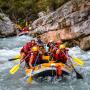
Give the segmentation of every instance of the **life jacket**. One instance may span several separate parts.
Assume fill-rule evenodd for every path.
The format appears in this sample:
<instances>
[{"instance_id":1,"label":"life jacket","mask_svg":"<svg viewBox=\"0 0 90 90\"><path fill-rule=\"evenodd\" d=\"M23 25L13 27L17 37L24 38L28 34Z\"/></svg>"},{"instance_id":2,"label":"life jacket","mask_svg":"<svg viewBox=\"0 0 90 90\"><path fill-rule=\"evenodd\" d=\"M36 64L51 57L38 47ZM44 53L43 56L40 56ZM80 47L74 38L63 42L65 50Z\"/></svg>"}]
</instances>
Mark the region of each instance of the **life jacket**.
<instances>
[{"instance_id":1,"label":"life jacket","mask_svg":"<svg viewBox=\"0 0 90 90\"><path fill-rule=\"evenodd\" d=\"M32 52L30 52L28 58L26 55L27 59L26 57L25 62L29 67L30 58L32 54L34 58L33 57L32 65L34 65L36 60L37 59L36 65L38 62L39 64L40 59L41 61L41 56L40 56L37 58L38 54L39 53L35 54Z\"/></svg>"},{"instance_id":2,"label":"life jacket","mask_svg":"<svg viewBox=\"0 0 90 90\"><path fill-rule=\"evenodd\" d=\"M23 57L23 60L25 58L25 63L27 63L27 65L29 65L29 59L31 55L31 47L32 47L31 42L26 43L22 48L20 52L20 54L23 53L26 55ZM27 58L25 58L26 56ZM27 55L28 55L28 58ZM28 55L29 54L29 55Z\"/></svg>"},{"instance_id":3,"label":"life jacket","mask_svg":"<svg viewBox=\"0 0 90 90\"><path fill-rule=\"evenodd\" d=\"M32 44L32 42L28 42L26 45L27 48L31 48L35 45L37 44L35 43L36 44Z\"/></svg>"},{"instance_id":4,"label":"life jacket","mask_svg":"<svg viewBox=\"0 0 90 90\"><path fill-rule=\"evenodd\" d=\"M52 55L54 60L55 60L57 48L55 46L53 49Z\"/></svg>"},{"instance_id":5,"label":"life jacket","mask_svg":"<svg viewBox=\"0 0 90 90\"><path fill-rule=\"evenodd\" d=\"M23 46L23 47L20 52L20 53L24 53L26 56L30 51L31 49L27 46Z\"/></svg>"},{"instance_id":6,"label":"life jacket","mask_svg":"<svg viewBox=\"0 0 90 90\"><path fill-rule=\"evenodd\" d=\"M56 59L59 63L59 61L65 64L67 60L67 58L65 54L65 52L64 54L61 50L57 55L56 53Z\"/></svg>"},{"instance_id":7,"label":"life jacket","mask_svg":"<svg viewBox=\"0 0 90 90\"><path fill-rule=\"evenodd\" d=\"M36 54L32 52L31 51L31 55L33 55L34 59L33 57L32 65L34 65L36 61L36 64L39 64L42 59L42 55L41 57L40 53L38 57L38 55L39 52L37 52L37 54ZM36 60L37 58L37 62ZM29 57L29 59L30 59L30 58Z\"/></svg>"},{"instance_id":8,"label":"life jacket","mask_svg":"<svg viewBox=\"0 0 90 90\"><path fill-rule=\"evenodd\" d=\"M58 43L56 43L55 46L57 48L59 48L60 44Z\"/></svg>"},{"instance_id":9,"label":"life jacket","mask_svg":"<svg viewBox=\"0 0 90 90\"><path fill-rule=\"evenodd\" d=\"M30 42L29 42L25 44L21 50L20 53L24 52L26 55L30 52L32 47L35 45L37 44L35 43L34 45Z\"/></svg>"},{"instance_id":10,"label":"life jacket","mask_svg":"<svg viewBox=\"0 0 90 90\"><path fill-rule=\"evenodd\" d=\"M29 31L29 28L28 27L24 27L22 31L23 32Z\"/></svg>"}]
</instances>

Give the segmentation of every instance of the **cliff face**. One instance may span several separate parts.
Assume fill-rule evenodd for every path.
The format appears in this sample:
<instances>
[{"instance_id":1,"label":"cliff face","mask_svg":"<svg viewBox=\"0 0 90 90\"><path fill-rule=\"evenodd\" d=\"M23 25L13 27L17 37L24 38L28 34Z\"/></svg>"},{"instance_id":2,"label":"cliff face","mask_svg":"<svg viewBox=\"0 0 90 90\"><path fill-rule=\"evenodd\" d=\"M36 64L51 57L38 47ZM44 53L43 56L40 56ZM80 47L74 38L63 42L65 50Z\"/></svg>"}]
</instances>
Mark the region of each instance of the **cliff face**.
<instances>
[{"instance_id":1,"label":"cliff face","mask_svg":"<svg viewBox=\"0 0 90 90\"><path fill-rule=\"evenodd\" d=\"M0 13L0 17L2 17L2 19L0 19L0 37L1 37L14 36L12 35L16 34L14 27L14 26L9 18L4 14Z\"/></svg>"},{"instance_id":2,"label":"cliff face","mask_svg":"<svg viewBox=\"0 0 90 90\"><path fill-rule=\"evenodd\" d=\"M59 8L54 12L51 13L45 16L43 16L33 22L32 27L33 25L33 29L31 33L29 34L35 35L37 34L38 35L40 34L42 38L42 39L47 41L51 39L55 40L56 41L60 39L65 40L63 41L73 42L75 44L79 45L81 49L85 50L90 49L90 0L72 0L70 1Z\"/></svg>"}]
</instances>

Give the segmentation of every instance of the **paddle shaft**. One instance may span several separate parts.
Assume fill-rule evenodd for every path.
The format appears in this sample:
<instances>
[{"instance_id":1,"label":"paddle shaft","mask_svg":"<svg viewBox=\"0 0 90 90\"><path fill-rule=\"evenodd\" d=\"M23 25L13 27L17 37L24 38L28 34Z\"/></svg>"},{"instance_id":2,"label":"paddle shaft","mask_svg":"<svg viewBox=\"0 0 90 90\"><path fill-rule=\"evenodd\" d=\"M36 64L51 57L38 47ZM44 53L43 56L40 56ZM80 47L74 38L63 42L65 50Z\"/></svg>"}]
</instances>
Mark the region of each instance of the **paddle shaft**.
<instances>
[{"instance_id":1,"label":"paddle shaft","mask_svg":"<svg viewBox=\"0 0 90 90\"><path fill-rule=\"evenodd\" d=\"M25 79L30 78L31 79L32 77L32 73L33 75L34 70L30 70L32 71L25 77ZM35 61L34 66L35 67L38 60L39 54L38 52L38 54ZM31 80L31 81L32 81L33 80ZM31 83L31 82L30 81L30 83Z\"/></svg>"},{"instance_id":2,"label":"paddle shaft","mask_svg":"<svg viewBox=\"0 0 90 90\"><path fill-rule=\"evenodd\" d=\"M21 58L13 58L8 60L9 61L13 61Z\"/></svg>"},{"instance_id":3,"label":"paddle shaft","mask_svg":"<svg viewBox=\"0 0 90 90\"><path fill-rule=\"evenodd\" d=\"M27 56L23 59L22 60L21 62L20 60L20 65L25 59L26 61L26 59L30 54L31 53L27 54Z\"/></svg>"},{"instance_id":4,"label":"paddle shaft","mask_svg":"<svg viewBox=\"0 0 90 90\"><path fill-rule=\"evenodd\" d=\"M10 71L10 74L14 74L19 68L21 63L26 59L30 54L28 54L22 61L22 62L20 62L20 64L15 65Z\"/></svg>"}]
</instances>

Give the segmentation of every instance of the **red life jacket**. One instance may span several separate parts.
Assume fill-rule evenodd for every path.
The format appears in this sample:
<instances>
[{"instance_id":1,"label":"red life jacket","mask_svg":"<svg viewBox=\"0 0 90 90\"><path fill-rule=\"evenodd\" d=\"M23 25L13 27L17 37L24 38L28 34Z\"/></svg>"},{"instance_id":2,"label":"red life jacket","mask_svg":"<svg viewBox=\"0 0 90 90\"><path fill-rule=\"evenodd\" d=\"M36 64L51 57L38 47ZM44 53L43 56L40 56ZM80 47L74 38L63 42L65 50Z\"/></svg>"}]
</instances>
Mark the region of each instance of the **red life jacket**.
<instances>
[{"instance_id":1,"label":"red life jacket","mask_svg":"<svg viewBox=\"0 0 90 90\"><path fill-rule=\"evenodd\" d=\"M55 47L54 46L52 54L54 60L56 58L56 54L57 48Z\"/></svg>"},{"instance_id":2,"label":"red life jacket","mask_svg":"<svg viewBox=\"0 0 90 90\"><path fill-rule=\"evenodd\" d=\"M27 57L28 53L25 57L26 57L28 58L25 58L25 62L26 62L28 66L29 64L29 63L31 55L35 56L34 57L32 63L32 65L34 65L38 54L34 54L33 52L30 52L28 57ZM36 63L40 60L40 56L39 55L37 62Z\"/></svg>"},{"instance_id":3,"label":"red life jacket","mask_svg":"<svg viewBox=\"0 0 90 90\"><path fill-rule=\"evenodd\" d=\"M31 49L34 45L30 42L29 42L25 44L22 48L20 52L20 53L24 53L26 55L22 58L24 59L24 57L25 59L25 61L27 64L28 65L29 65L29 61L31 54ZM28 57L27 56L29 53L29 56ZM27 57L27 58L26 59L25 57ZM36 44L36 43L35 42L35 44Z\"/></svg>"},{"instance_id":4,"label":"red life jacket","mask_svg":"<svg viewBox=\"0 0 90 90\"><path fill-rule=\"evenodd\" d=\"M29 31L29 28L28 27L24 27L22 31L23 32Z\"/></svg>"},{"instance_id":5,"label":"red life jacket","mask_svg":"<svg viewBox=\"0 0 90 90\"><path fill-rule=\"evenodd\" d=\"M31 53L31 55L34 55L34 58L32 62L33 66L35 63L36 62L36 64L39 64L41 61L42 60L42 56L40 54L39 57L38 57L38 53L37 54ZM36 59L38 60L36 61ZM38 58L37 58L38 57Z\"/></svg>"},{"instance_id":6,"label":"red life jacket","mask_svg":"<svg viewBox=\"0 0 90 90\"><path fill-rule=\"evenodd\" d=\"M28 54L31 50L31 48L35 45L37 45L35 44L37 43L33 44L30 42L29 42L25 44L21 50L20 53L25 52L23 53Z\"/></svg>"},{"instance_id":7,"label":"red life jacket","mask_svg":"<svg viewBox=\"0 0 90 90\"><path fill-rule=\"evenodd\" d=\"M56 55L56 60L61 62L65 64L67 60L67 58L65 54L61 51L57 54Z\"/></svg>"}]
</instances>

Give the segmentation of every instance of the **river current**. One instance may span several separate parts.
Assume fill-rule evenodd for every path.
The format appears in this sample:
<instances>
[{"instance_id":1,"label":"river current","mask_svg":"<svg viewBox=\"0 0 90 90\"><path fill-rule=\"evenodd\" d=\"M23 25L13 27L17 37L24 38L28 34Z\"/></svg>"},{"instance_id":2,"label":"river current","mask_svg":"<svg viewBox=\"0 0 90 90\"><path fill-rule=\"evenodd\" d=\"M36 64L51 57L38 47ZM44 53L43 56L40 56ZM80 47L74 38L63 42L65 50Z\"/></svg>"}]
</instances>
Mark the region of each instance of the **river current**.
<instances>
[{"instance_id":1,"label":"river current","mask_svg":"<svg viewBox=\"0 0 90 90\"><path fill-rule=\"evenodd\" d=\"M18 63L20 62L18 61L8 61L8 59L13 58L18 54L19 54L19 52L21 48L26 42L31 40L32 38L33 37L25 36L16 36L18 37L5 38L1 38L0 41L0 90L90 90L90 51L83 51L77 46L69 49L69 53L71 56L79 58L85 62L84 66L83 66L81 71L84 75L84 79L82 80L78 80L75 78L67 81L63 81L58 83L38 83L33 81L32 84L33 85L28 84L23 78L25 75L22 65L20 68L14 75L10 75L9 72L10 68L11 68Z\"/></svg>"}]
</instances>

